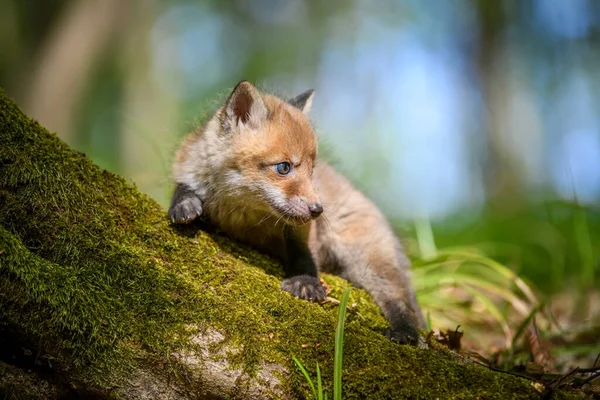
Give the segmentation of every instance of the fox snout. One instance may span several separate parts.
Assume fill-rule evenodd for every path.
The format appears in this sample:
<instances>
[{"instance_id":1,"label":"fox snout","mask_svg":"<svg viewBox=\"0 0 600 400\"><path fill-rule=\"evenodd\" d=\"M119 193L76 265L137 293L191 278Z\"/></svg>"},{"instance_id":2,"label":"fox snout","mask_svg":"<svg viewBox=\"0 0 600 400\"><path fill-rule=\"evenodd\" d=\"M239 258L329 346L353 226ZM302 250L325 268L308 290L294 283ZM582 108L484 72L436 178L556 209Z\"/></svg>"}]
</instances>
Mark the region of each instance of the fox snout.
<instances>
[{"instance_id":1,"label":"fox snout","mask_svg":"<svg viewBox=\"0 0 600 400\"><path fill-rule=\"evenodd\" d=\"M318 194L310 179L310 175L304 176L300 173L298 173L295 180L286 181L282 191L285 202L283 213L301 223L305 223L320 216L323 212L323 207Z\"/></svg>"},{"instance_id":2,"label":"fox snout","mask_svg":"<svg viewBox=\"0 0 600 400\"><path fill-rule=\"evenodd\" d=\"M319 198L315 191L315 196L308 197L300 196L299 195L299 199L305 211L304 212L307 219L316 219L322 214L324 210Z\"/></svg>"},{"instance_id":3,"label":"fox snout","mask_svg":"<svg viewBox=\"0 0 600 400\"><path fill-rule=\"evenodd\" d=\"M316 218L322 214L323 210L323 208L321 204L317 202L318 203L313 203L308 206L310 212L313 218Z\"/></svg>"},{"instance_id":4,"label":"fox snout","mask_svg":"<svg viewBox=\"0 0 600 400\"><path fill-rule=\"evenodd\" d=\"M308 219L316 219L322 214L324 210L318 194L311 182L302 186L303 188L302 192L298 193L296 198L299 199L307 215Z\"/></svg>"},{"instance_id":5,"label":"fox snout","mask_svg":"<svg viewBox=\"0 0 600 400\"><path fill-rule=\"evenodd\" d=\"M323 207L318 198L316 200L298 196L292 198L287 200L287 205L285 208L284 214L299 223L305 223L320 216L324 211Z\"/></svg>"}]
</instances>

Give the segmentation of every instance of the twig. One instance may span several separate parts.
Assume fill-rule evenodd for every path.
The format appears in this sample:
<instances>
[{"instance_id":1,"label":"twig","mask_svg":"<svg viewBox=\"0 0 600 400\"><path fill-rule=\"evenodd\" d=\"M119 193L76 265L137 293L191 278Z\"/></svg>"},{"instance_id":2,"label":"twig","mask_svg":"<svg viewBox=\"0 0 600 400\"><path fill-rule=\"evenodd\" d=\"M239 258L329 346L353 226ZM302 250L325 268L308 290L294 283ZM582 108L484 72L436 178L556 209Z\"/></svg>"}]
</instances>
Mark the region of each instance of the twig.
<instances>
[{"instance_id":1,"label":"twig","mask_svg":"<svg viewBox=\"0 0 600 400\"><path fill-rule=\"evenodd\" d=\"M561 376L557 380L555 379L556 382L550 382L547 386L549 389L553 390L557 389L562 385L564 381L573 377L579 373L581 373L581 369L577 367L575 367L575 368L566 374Z\"/></svg>"},{"instance_id":2,"label":"twig","mask_svg":"<svg viewBox=\"0 0 600 400\"><path fill-rule=\"evenodd\" d=\"M594 374L590 374L592 375L582 382L581 386L585 385L586 384L599 377L600 377L600 371Z\"/></svg>"},{"instance_id":3,"label":"twig","mask_svg":"<svg viewBox=\"0 0 600 400\"><path fill-rule=\"evenodd\" d=\"M504 373L515 376L523 378L529 380L538 380L531 376L510 371L508 371L488 365L485 364L473 359L470 360L474 362L474 363L488 368L493 371L498 372Z\"/></svg>"},{"instance_id":4,"label":"twig","mask_svg":"<svg viewBox=\"0 0 600 400\"><path fill-rule=\"evenodd\" d=\"M600 371L600 365L590 368L579 368L580 373L593 373L597 371Z\"/></svg>"},{"instance_id":5,"label":"twig","mask_svg":"<svg viewBox=\"0 0 600 400\"><path fill-rule=\"evenodd\" d=\"M600 366L596 367L588 368L581 368L577 367L572 370L568 373L556 379L547 385L547 389L542 397L547 399L552 393L552 392L560 388L565 382L568 379L579 380L576 378L574 378L575 375L583 373L592 372L592 374L586 379L582 381L577 383L580 387L586 384L599 377L600 377Z\"/></svg>"}]
</instances>

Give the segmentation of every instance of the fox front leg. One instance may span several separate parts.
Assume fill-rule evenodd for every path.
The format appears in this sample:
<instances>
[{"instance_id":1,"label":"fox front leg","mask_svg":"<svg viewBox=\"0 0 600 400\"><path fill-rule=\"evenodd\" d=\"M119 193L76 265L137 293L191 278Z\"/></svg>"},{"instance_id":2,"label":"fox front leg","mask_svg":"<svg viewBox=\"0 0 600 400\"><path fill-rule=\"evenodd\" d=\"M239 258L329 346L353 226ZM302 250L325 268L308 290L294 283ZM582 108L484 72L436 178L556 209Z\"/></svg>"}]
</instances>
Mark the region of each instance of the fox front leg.
<instances>
[{"instance_id":1,"label":"fox front leg","mask_svg":"<svg viewBox=\"0 0 600 400\"><path fill-rule=\"evenodd\" d=\"M341 269L341 276L369 293L383 312L391 326L385 335L391 340L399 343L416 345L419 337L419 328L424 327L420 317L420 313L410 281L410 276L408 272L408 261L401 251L399 247L388 247L383 239L377 242L370 242L369 246L363 247L350 244L341 244L333 251ZM369 243L365 238L362 243Z\"/></svg>"},{"instance_id":2,"label":"fox front leg","mask_svg":"<svg viewBox=\"0 0 600 400\"><path fill-rule=\"evenodd\" d=\"M286 228L285 237L285 243L286 253L285 262L286 272L289 277L282 282L282 290L288 292L297 298L318 302L325 300L326 296L325 288L321 284L318 275L318 270L311 253L305 240L302 239L302 235L293 228Z\"/></svg>"},{"instance_id":3,"label":"fox front leg","mask_svg":"<svg viewBox=\"0 0 600 400\"><path fill-rule=\"evenodd\" d=\"M178 184L174 192L168 212L169 219L174 223L183 224L188 223L192 221L202 214L202 202L196 193L188 186L184 184Z\"/></svg>"}]
</instances>

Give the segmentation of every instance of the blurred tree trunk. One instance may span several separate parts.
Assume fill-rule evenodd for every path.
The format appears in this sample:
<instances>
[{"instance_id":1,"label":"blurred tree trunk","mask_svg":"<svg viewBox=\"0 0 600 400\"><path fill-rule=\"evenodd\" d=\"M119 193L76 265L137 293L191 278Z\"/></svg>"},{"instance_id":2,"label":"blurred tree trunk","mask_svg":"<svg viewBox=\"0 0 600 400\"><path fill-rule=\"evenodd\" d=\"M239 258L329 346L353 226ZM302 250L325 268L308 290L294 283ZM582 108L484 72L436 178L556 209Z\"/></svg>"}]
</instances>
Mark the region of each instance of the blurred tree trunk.
<instances>
[{"instance_id":1,"label":"blurred tree trunk","mask_svg":"<svg viewBox=\"0 0 600 400\"><path fill-rule=\"evenodd\" d=\"M155 22L155 16L159 14L157 4L149 2L133 16L128 36L121 47L124 70L124 96L123 113L126 117L121 119L119 139L119 149L122 149L119 162L124 175L131 177L141 190L162 204L168 204L173 188L171 184L170 165L174 149L173 136L170 131L178 125L178 118L181 118L181 99L177 99L176 92L181 83L178 74L169 75L166 79L173 90L165 90L165 83L156 79L152 56L152 34L157 33L152 29ZM170 51L170 53L161 55L167 59L177 59L178 46L168 47L163 45L162 51Z\"/></svg>"},{"instance_id":2,"label":"blurred tree trunk","mask_svg":"<svg viewBox=\"0 0 600 400\"><path fill-rule=\"evenodd\" d=\"M506 107L507 97L505 92L506 88L501 85L503 72L495 68L502 45L500 36L506 23L506 6L500 2L491 2L479 0L477 6L479 21L479 37L477 59L480 82L487 110L488 147L489 157L485 166L485 180L488 196L492 199L499 197L512 198L518 189L519 182L518 173L502 145L502 135L504 124L502 112Z\"/></svg>"},{"instance_id":3,"label":"blurred tree trunk","mask_svg":"<svg viewBox=\"0 0 600 400\"><path fill-rule=\"evenodd\" d=\"M509 40L505 37L509 21L514 19L514 14L521 5L514 1L504 2L492 2L481 0L477 4L479 27L479 37L476 62L478 67L480 85L484 98L488 148L487 160L484 167L486 190L491 203L498 206L516 205L523 196L526 184L540 178L542 146L541 124L538 110L527 77L523 76L519 63L523 61L511 58L519 51L508 47Z\"/></svg>"},{"instance_id":4,"label":"blurred tree trunk","mask_svg":"<svg viewBox=\"0 0 600 400\"><path fill-rule=\"evenodd\" d=\"M176 399L219 398L260 399L309 397L310 389L291 359L296 355L313 375L317 361L330 394L337 308L332 304L318 305L298 300L280 291L281 271L279 265L252 250L192 226L174 228L159 205L120 178L97 167L26 116L0 90L0 398L63 398L67 396L120 399ZM382 336L385 323L369 295L355 289L350 300L362 317L349 313L344 340L344 398L449 398L538 398L531 382L476 366L436 344L424 349L394 344ZM348 283L326 275L333 296L338 296Z\"/></svg>"},{"instance_id":5,"label":"blurred tree trunk","mask_svg":"<svg viewBox=\"0 0 600 400\"><path fill-rule=\"evenodd\" d=\"M24 106L27 111L52 131L59 132L62 139L73 144L74 124L82 94L91 76L91 72L110 43L122 27L126 26L133 7L133 0L82 0L69 2L62 14L54 23L50 35L37 53L39 58L35 61L36 69L29 81L28 100Z\"/></svg>"}]
</instances>

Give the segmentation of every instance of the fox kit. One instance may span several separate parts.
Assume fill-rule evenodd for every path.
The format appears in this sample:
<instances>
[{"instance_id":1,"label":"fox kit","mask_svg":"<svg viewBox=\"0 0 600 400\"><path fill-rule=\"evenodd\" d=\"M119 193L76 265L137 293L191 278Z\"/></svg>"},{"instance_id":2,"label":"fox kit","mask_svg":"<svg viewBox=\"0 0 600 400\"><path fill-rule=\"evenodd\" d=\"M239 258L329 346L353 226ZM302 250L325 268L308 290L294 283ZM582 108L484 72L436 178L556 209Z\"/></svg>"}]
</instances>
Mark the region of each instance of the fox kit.
<instances>
[{"instance_id":1,"label":"fox kit","mask_svg":"<svg viewBox=\"0 0 600 400\"><path fill-rule=\"evenodd\" d=\"M286 102L274 96L261 93L250 82L242 81L237 85L224 104L204 127L187 136L177 154L174 166L174 179L177 184L168 213L173 223L187 223L202 215L230 236L269 253L284 262L288 276L282 283L282 289L299 298L311 301L322 301L327 296L318 276L319 271L337 274L369 292L383 311L391 327L386 334L390 339L403 343L416 344L418 337L418 327L424 327L423 318L410 283L409 262L386 219L374 205L331 167L317 158L317 138L306 115L312 106L313 90L308 91Z\"/></svg>"}]
</instances>

